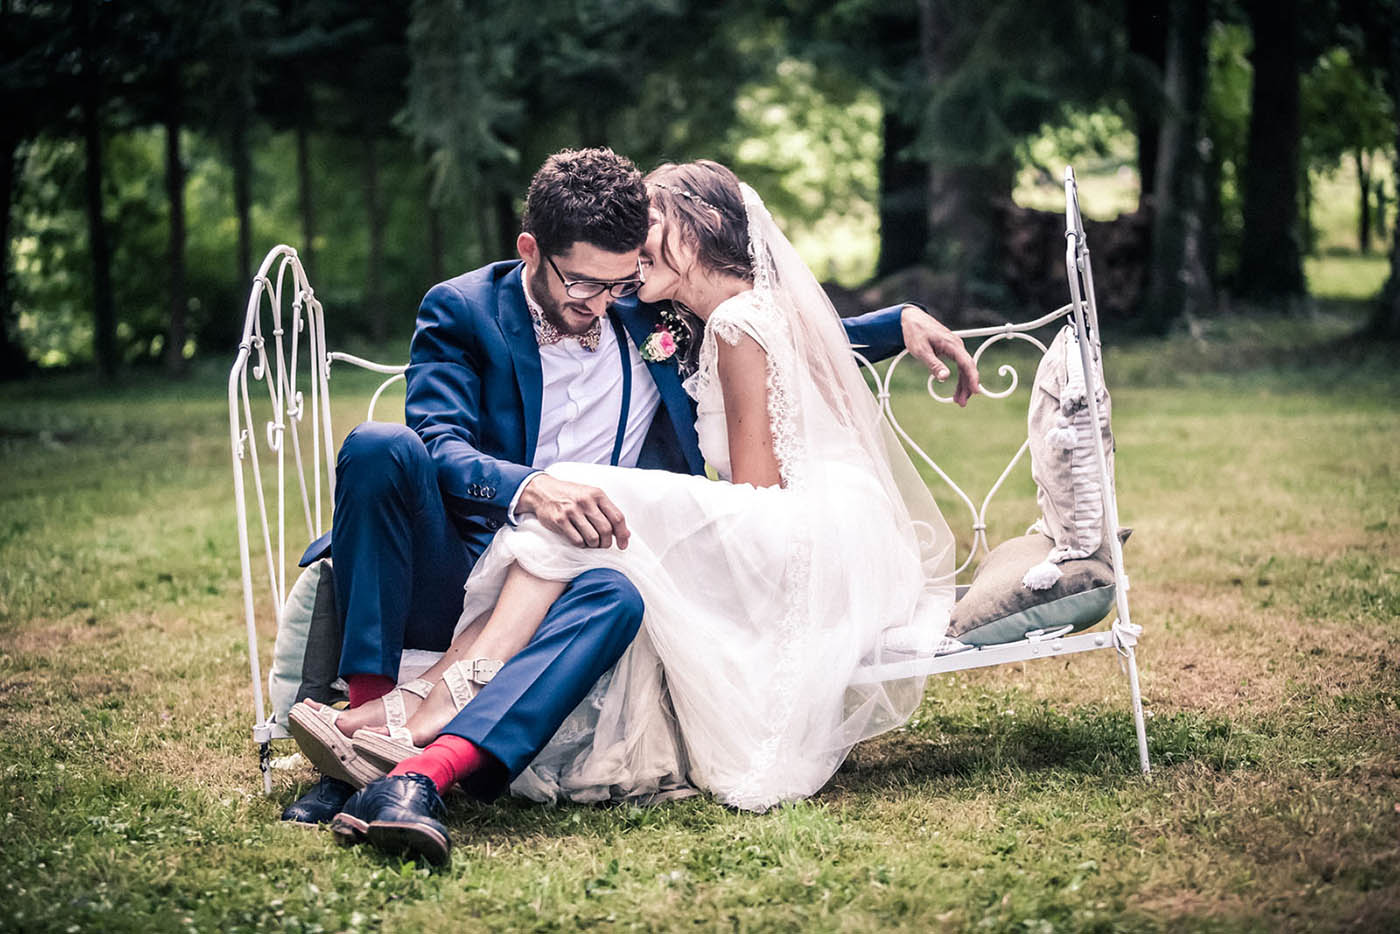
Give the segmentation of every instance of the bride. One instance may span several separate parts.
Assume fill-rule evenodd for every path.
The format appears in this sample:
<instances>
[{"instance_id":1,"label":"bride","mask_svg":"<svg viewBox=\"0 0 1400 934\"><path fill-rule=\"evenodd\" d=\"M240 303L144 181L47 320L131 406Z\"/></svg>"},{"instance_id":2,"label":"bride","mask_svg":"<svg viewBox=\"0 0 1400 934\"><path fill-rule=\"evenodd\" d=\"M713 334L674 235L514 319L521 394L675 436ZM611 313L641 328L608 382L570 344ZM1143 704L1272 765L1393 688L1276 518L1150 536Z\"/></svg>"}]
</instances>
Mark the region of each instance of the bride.
<instances>
[{"instance_id":1,"label":"bride","mask_svg":"<svg viewBox=\"0 0 1400 934\"><path fill-rule=\"evenodd\" d=\"M464 609L449 656L503 658L526 642L566 582L592 568L616 568L634 584L646 604L641 631L623 658L596 686L512 788L535 799L650 799L702 790L729 806L758 811L819 791L857 742L905 722L921 699L922 679L857 685L856 671L899 644L933 648L945 630L953 599L953 540L929 493L864 383L832 304L753 190L716 162L661 166L647 176L653 219L643 254L642 301L671 304L689 334L682 362L686 390L697 403L699 446L719 480L655 471L562 462L546 469L553 477L602 488L625 517L628 537L609 549L576 545L531 517L499 532L467 580ZM356 733L355 748L402 773L414 771L416 747L441 733L471 692L460 677L439 682L393 739L372 729Z\"/></svg>"}]
</instances>

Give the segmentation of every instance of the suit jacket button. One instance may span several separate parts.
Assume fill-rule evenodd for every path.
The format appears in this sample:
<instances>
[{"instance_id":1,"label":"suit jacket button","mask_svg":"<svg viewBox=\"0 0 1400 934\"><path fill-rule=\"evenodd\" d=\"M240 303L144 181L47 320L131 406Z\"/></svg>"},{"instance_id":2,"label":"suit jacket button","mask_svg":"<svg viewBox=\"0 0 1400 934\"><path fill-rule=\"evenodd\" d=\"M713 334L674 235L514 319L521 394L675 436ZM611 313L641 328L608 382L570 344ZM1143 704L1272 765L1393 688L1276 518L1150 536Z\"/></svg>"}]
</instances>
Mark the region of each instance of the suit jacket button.
<instances>
[{"instance_id":1,"label":"suit jacket button","mask_svg":"<svg viewBox=\"0 0 1400 934\"><path fill-rule=\"evenodd\" d=\"M499 529L502 524L500 521L493 519L487 519L485 525L486 523L487 528L494 531Z\"/></svg>"},{"instance_id":2,"label":"suit jacket button","mask_svg":"<svg viewBox=\"0 0 1400 934\"><path fill-rule=\"evenodd\" d=\"M494 497L496 490L492 487L489 486L484 489L484 495L489 498L490 497Z\"/></svg>"}]
</instances>

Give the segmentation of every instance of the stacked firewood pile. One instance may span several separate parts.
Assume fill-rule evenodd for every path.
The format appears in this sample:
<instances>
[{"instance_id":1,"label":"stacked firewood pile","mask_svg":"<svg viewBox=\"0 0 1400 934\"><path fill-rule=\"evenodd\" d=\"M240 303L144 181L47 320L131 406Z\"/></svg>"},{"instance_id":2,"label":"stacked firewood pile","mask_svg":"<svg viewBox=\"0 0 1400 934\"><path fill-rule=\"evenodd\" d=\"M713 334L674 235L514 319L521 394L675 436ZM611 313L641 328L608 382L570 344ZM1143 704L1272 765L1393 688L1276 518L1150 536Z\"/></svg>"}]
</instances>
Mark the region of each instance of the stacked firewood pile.
<instances>
[{"instance_id":1,"label":"stacked firewood pile","mask_svg":"<svg viewBox=\"0 0 1400 934\"><path fill-rule=\"evenodd\" d=\"M1007 203L1001 211L1004 282L1000 285L1009 298L1004 307L985 307L971 296L977 291L960 285L953 273L937 273L923 266L911 267L855 290L832 283L825 286L841 315L857 314L901 301L919 301L935 311L941 320L955 328L986 326L1057 308L1070 300L1065 268L1064 214L1034 210ZM1145 284L1149 256L1150 214L1144 209L1106 221L1086 221L1086 236L1091 252L1099 312L1105 326L1132 325Z\"/></svg>"}]
</instances>

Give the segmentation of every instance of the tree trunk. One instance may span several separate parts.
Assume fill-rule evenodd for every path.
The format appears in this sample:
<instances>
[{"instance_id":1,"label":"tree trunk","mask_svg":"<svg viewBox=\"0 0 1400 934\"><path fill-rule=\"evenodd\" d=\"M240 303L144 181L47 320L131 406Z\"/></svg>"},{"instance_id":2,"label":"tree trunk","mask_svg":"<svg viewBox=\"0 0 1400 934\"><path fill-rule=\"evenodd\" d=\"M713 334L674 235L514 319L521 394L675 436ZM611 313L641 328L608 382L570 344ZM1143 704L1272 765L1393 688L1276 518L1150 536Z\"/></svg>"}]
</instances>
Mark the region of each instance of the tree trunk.
<instances>
[{"instance_id":1,"label":"tree trunk","mask_svg":"<svg viewBox=\"0 0 1400 934\"><path fill-rule=\"evenodd\" d=\"M1214 302L1203 254L1205 191L1205 171L1199 148L1207 69L1205 38L1207 0L1185 0L1172 6L1168 15L1168 35L1164 79L1167 104L1161 130L1156 177L1151 258L1142 319L1145 330L1164 334L1178 318L1210 312Z\"/></svg>"},{"instance_id":2,"label":"tree trunk","mask_svg":"<svg viewBox=\"0 0 1400 934\"><path fill-rule=\"evenodd\" d=\"M494 210L496 221L496 234L498 241L497 258L512 257L516 255L516 240L519 233L519 220L515 214L513 197L505 191L497 191L494 196Z\"/></svg>"},{"instance_id":3,"label":"tree trunk","mask_svg":"<svg viewBox=\"0 0 1400 934\"><path fill-rule=\"evenodd\" d=\"M1370 254L1372 225L1371 210L1371 179L1365 153L1361 150L1356 150L1354 155L1360 189L1358 238L1360 252L1364 255Z\"/></svg>"},{"instance_id":4,"label":"tree trunk","mask_svg":"<svg viewBox=\"0 0 1400 934\"><path fill-rule=\"evenodd\" d=\"M900 154L917 138L917 128L904 121L893 109L893 104L887 104L882 120L883 149L879 166L879 256L876 275L882 278L903 269L926 262L929 240L929 209L930 173L927 163Z\"/></svg>"},{"instance_id":5,"label":"tree trunk","mask_svg":"<svg viewBox=\"0 0 1400 934\"><path fill-rule=\"evenodd\" d=\"M480 266L492 261L507 257L513 257L517 254L513 245L510 252L505 254L496 254L493 247L501 239L496 236L494 220L492 212L485 209L483 202L487 199L478 193L468 196L468 201L476 200L479 208L470 212L476 218L477 235L472 266Z\"/></svg>"},{"instance_id":6,"label":"tree trunk","mask_svg":"<svg viewBox=\"0 0 1400 934\"><path fill-rule=\"evenodd\" d=\"M934 166L930 174L928 226L934 269L954 274L954 313L972 306L984 307L1001 305L1006 301L1004 269L1003 207L1010 203L1016 173L1013 164L948 168Z\"/></svg>"},{"instance_id":7,"label":"tree trunk","mask_svg":"<svg viewBox=\"0 0 1400 934\"><path fill-rule=\"evenodd\" d=\"M1310 255L1316 250L1317 232L1312 219L1312 189L1310 169L1303 166L1299 176L1299 229L1300 249L1302 255Z\"/></svg>"},{"instance_id":8,"label":"tree trunk","mask_svg":"<svg viewBox=\"0 0 1400 934\"><path fill-rule=\"evenodd\" d=\"M96 39L90 0L76 0L72 8L79 36L81 79L81 115L85 152L85 209L93 277L94 355L100 378L110 381L115 378L117 366L115 323L116 314L111 275L111 250L105 219L103 191L102 88L95 47Z\"/></svg>"},{"instance_id":9,"label":"tree trunk","mask_svg":"<svg viewBox=\"0 0 1400 934\"><path fill-rule=\"evenodd\" d=\"M253 273L251 203L251 158L248 141L248 127L246 110L240 103L234 116L231 131L231 141L235 207L238 230L238 259L241 289L250 288Z\"/></svg>"},{"instance_id":10,"label":"tree trunk","mask_svg":"<svg viewBox=\"0 0 1400 934\"><path fill-rule=\"evenodd\" d=\"M1374 336L1393 340L1400 339L1400 236L1396 236L1392 242L1390 258L1390 272L1371 318L1368 330Z\"/></svg>"},{"instance_id":11,"label":"tree trunk","mask_svg":"<svg viewBox=\"0 0 1400 934\"><path fill-rule=\"evenodd\" d=\"M427 243L429 266L429 277L433 284L445 280L444 241L441 211L433 202L431 187L431 176L425 177L425 210L427 231Z\"/></svg>"},{"instance_id":12,"label":"tree trunk","mask_svg":"<svg viewBox=\"0 0 1400 934\"><path fill-rule=\"evenodd\" d=\"M1400 223L1397 224L1391 239L1389 275L1371 317L1368 330L1373 336L1393 340L1400 339ZM1400 90L1400 36L1391 37L1387 86L1393 98ZM1400 152L1400 123L1396 125L1396 152ZM1397 195L1400 196L1400 185L1397 185Z\"/></svg>"},{"instance_id":13,"label":"tree trunk","mask_svg":"<svg viewBox=\"0 0 1400 934\"><path fill-rule=\"evenodd\" d=\"M362 133L363 157L362 163L364 194L367 214L368 234L368 249L366 265L366 285L364 295L364 303L369 319L371 337L376 342L383 342L387 337L387 318L382 291L382 264L383 214L380 202L378 157L376 141L368 131Z\"/></svg>"},{"instance_id":14,"label":"tree trunk","mask_svg":"<svg viewBox=\"0 0 1400 934\"><path fill-rule=\"evenodd\" d=\"M1254 73L1247 160L1243 181L1243 237L1236 291L1255 300L1299 296L1305 293L1298 228L1298 185L1300 161L1300 69L1299 0L1250 0L1247 6L1255 43L1250 55Z\"/></svg>"},{"instance_id":15,"label":"tree trunk","mask_svg":"<svg viewBox=\"0 0 1400 934\"><path fill-rule=\"evenodd\" d=\"M19 340L14 311L13 277L10 262L10 221L16 181L21 162L18 156L20 141L16 135L6 129L0 129L4 137L0 144L0 381L21 378L28 370L27 356Z\"/></svg>"},{"instance_id":16,"label":"tree trunk","mask_svg":"<svg viewBox=\"0 0 1400 934\"><path fill-rule=\"evenodd\" d=\"M1374 188L1376 201L1374 227L1378 235L1383 239L1388 235L1388 225L1387 206L1388 198L1385 180L1384 176L1374 179Z\"/></svg>"},{"instance_id":17,"label":"tree trunk","mask_svg":"<svg viewBox=\"0 0 1400 934\"><path fill-rule=\"evenodd\" d=\"M315 225L314 206L310 168L310 149L309 129L304 114L299 113L296 125L296 157L298 188L298 201L301 225L302 242L298 252L303 267L314 289L316 283L313 277Z\"/></svg>"},{"instance_id":18,"label":"tree trunk","mask_svg":"<svg viewBox=\"0 0 1400 934\"><path fill-rule=\"evenodd\" d=\"M187 336L186 313L188 307L185 262L186 230L184 197L185 171L181 158L180 135L182 122L179 66L171 67L166 83L165 144L165 177L169 214L167 263L170 283L170 312L163 357L165 368L170 375L183 375L187 370L184 352Z\"/></svg>"},{"instance_id":19,"label":"tree trunk","mask_svg":"<svg viewBox=\"0 0 1400 934\"><path fill-rule=\"evenodd\" d=\"M1163 97L1161 83L1166 60L1167 6L1165 0L1130 0L1125 5L1125 14L1128 50L1133 59L1134 72L1128 83L1127 102L1133 114L1138 156L1137 161L1140 179L1139 210L1149 201L1155 188L1161 130Z\"/></svg>"},{"instance_id":20,"label":"tree trunk","mask_svg":"<svg viewBox=\"0 0 1400 934\"><path fill-rule=\"evenodd\" d=\"M1221 199L1222 171L1221 160L1213 149L1211 155L1205 158L1202 165L1202 185L1200 259L1204 274L1204 280L1210 292L1214 293L1216 284L1220 281L1220 269L1222 208ZM1209 134L1203 117L1202 132ZM1147 254L1151 257L1151 244L1149 240ZM1212 298L1209 305L1215 305Z\"/></svg>"},{"instance_id":21,"label":"tree trunk","mask_svg":"<svg viewBox=\"0 0 1400 934\"><path fill-rule=\"evenodd\" d=\"M928 166L926 254L935 270L954 274L953 315L959 314L970 304L999 306L1006 302L1003 225L1003 208L1010 204L1017 166L1010 161L986 165ZM966 53L956 50L946 41L957 13L938 0L918 0L919 56L925 80L933 86L962 64L957 59Z\"/></svg>"}]
</instances>

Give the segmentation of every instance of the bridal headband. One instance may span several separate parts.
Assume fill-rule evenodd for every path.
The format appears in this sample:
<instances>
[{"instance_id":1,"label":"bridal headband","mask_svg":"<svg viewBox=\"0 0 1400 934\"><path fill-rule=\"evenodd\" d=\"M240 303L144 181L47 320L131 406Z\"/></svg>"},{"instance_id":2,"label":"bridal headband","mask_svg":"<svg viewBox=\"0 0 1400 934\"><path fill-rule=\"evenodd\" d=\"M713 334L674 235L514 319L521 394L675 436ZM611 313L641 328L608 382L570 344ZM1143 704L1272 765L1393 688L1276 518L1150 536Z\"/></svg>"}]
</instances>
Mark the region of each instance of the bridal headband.
<instances>
[{"instance_id":1,"label":"bridal headband","mask_svg":"<svg viewBox=\"0 0 1400 934\"><path fill-rule=\"evenodd\" d=\"M719 209L691 191L663 182L649 182L653 186L665 190L684 198L704 208L723 215Z\"/></svg>"}]
</instances>

